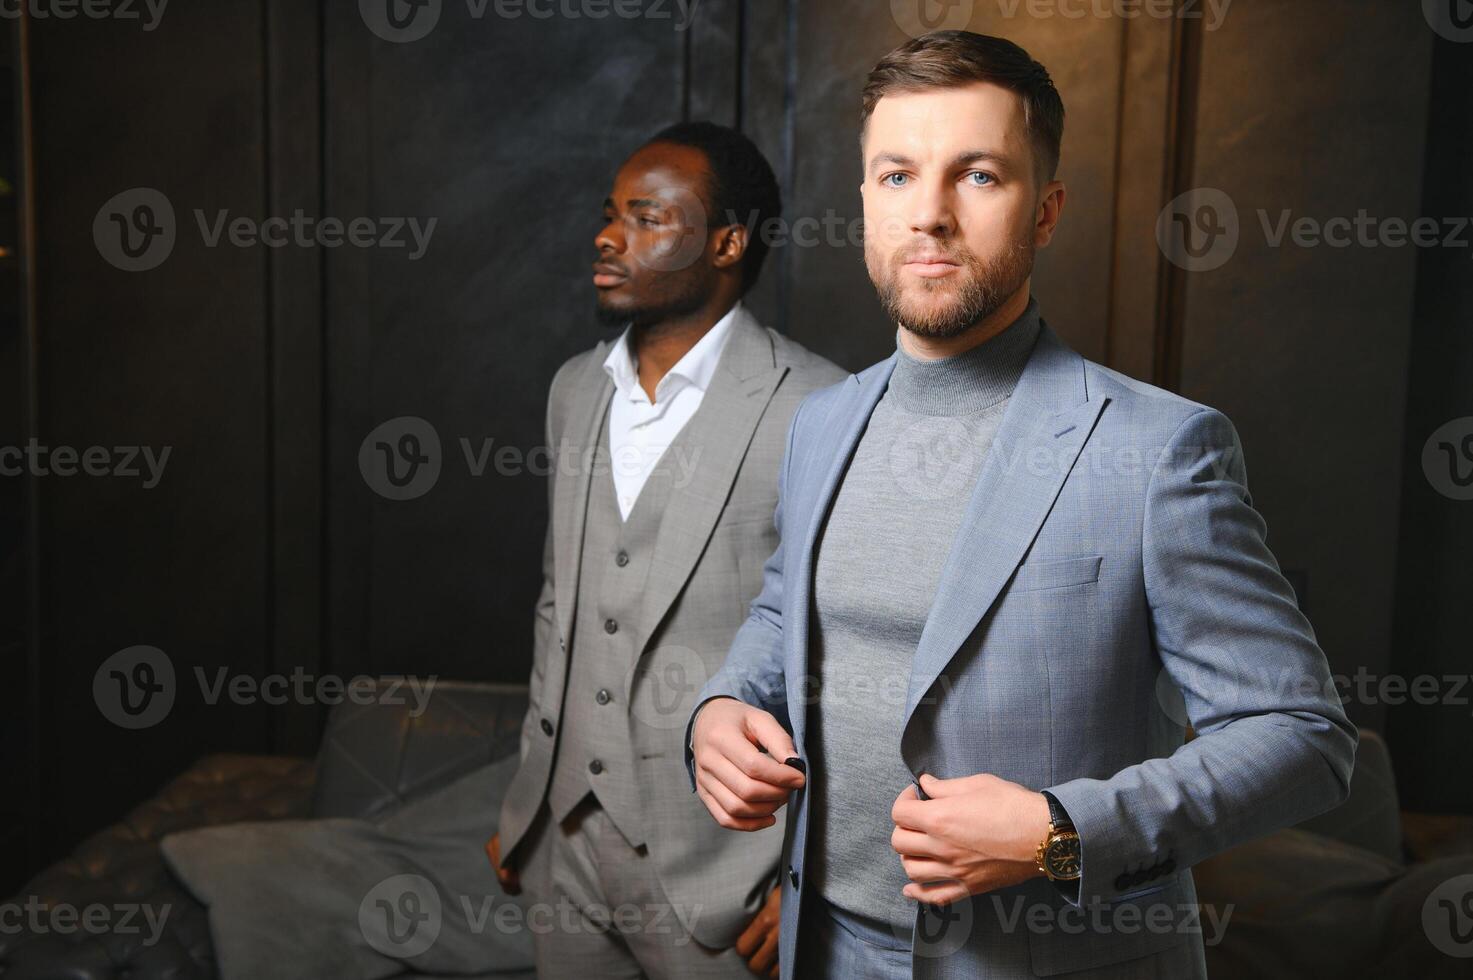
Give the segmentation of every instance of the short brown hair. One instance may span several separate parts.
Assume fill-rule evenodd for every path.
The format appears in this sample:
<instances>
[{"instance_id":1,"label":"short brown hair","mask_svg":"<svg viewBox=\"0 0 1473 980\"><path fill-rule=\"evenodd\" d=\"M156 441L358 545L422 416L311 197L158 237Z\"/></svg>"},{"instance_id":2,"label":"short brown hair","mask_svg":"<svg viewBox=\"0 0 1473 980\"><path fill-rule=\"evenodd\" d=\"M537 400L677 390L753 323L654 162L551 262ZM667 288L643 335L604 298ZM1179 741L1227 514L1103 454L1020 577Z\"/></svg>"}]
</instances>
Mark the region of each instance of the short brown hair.
<instances>
[{"instance_id":1,"label":"short brown hair","mask_svg":"<svg viewBox=\"0 0 1473 980\"><path fill-rule=\"evenodd\" d=\"M1056 177L1064 122L1064 106L1046 68L1015 43L1002 38L958 30L930 32L912 40L884 56L869 73L863 92L861 138L878 101L887 94L954 87L980 82L990 82L1019 95L1023 102L1026 130L1032 146L1040 185Z\"/></svg>"}]
</instances>

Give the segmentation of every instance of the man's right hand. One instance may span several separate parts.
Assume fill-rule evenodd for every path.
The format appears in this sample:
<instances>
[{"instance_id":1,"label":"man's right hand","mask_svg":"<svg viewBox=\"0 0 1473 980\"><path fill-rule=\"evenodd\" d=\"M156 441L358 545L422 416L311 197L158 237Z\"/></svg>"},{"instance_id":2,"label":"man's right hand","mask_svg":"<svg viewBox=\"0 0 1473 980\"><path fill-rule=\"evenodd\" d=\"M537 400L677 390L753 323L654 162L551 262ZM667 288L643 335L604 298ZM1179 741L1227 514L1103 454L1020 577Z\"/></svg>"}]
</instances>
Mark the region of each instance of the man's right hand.
<instances>
[{"instance_id":1,"label":"man's right hand","mask_svg":"<svg viewBox=\"0 0 1473 980\"><path fill-rule=\"evenodd\" d=\"M721 697L708 702L699 710L691 733L697 793L718 824L731 830L756 831L776 823L775 813L786 801L790 792L805 785L804 773L783 761L797 756L792 740L780 723L769 713L732 698Z\"/></svg>"},{"instance_id":2,"label":"man's right hand","mask_svg":"<svg viewBox=\"0 0 1473 980\"><path fill-rule=\"evenodd\" d=\"M499 832L485 844L485 850L502 889L506 895L513 896L521 893L519 874L516 869L503 867L501 859L499 839Z\"/></svg>"}]
</instances>

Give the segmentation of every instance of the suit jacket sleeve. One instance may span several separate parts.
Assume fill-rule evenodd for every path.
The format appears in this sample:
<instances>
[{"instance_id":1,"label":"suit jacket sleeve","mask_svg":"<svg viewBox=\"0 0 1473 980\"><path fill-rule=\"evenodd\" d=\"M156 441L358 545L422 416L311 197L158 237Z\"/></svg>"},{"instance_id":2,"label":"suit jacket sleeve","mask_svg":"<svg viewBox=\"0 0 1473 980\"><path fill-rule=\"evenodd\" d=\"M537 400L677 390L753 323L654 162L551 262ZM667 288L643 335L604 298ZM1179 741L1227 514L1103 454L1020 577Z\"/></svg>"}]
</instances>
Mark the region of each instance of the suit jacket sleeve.
<instances>
[{"instance_id":1,"label":"suit jacket sleeve","mask_svg":"<svg viewBox=\"0 0 1473 980\"><path fill-rule=\"evenodd\" d=\"M789 425L783 460L779 470L778 494L774 522L779 534L779 544L764 566L762 589L751 604L748 618L739 629L723 666L705 685L687 724L685 742L685 761L693 792L695 787L694 764L691 743L695 718L705 704L714 698L731 697L769 712L791 733L792 728L787 709L783 635L783 581L788 541L803 536L788 534L783 522L784 505L788 475L797 430L803 407L801 402Z\"/></svg>"},{"instance_id":2,"label":"suit jacket sleeve","mask_svg":"<svg viewBox=\"0 0 1473 980\"><path fill-rule=\"evenodd\" d=\"M532 674L529 687L530 705L522 728L520 742L520 758L526 758L538 709L535 703L540 693L552 644L558 643L555 609L553 526L555 517L553 513L554 489L558 471L558 444L555 437L553 414L559 380L564 372L561 368L550 386L545 428L546 445L550 460L548 480L548 513L542 561L542 584L534 609Z\"/></svg>"},{"instance_id":3,"label":"suit jacket sleeve","mask_svg":"<svg viewBox=\"0 0 1473 980\"><path fill-rule=\"evenodd\" d=\"M1345 800L1358 736L1338 701L1325 657L1265 541L1265 524L1250 502L1237 434L1224 415L1206 408L1182 421L1150 478L1145 506L1142 547L1144 584L1155 644L1165 670L1182 693L1196 737L1165 758L1151 758L1105 778L1080 778L1047 788L1066 809L1081 838L1083 867L1077 902L1087 904L1162 885L1162 877L1246 840L1307 819Z\"/></svg>"}]
</instances>

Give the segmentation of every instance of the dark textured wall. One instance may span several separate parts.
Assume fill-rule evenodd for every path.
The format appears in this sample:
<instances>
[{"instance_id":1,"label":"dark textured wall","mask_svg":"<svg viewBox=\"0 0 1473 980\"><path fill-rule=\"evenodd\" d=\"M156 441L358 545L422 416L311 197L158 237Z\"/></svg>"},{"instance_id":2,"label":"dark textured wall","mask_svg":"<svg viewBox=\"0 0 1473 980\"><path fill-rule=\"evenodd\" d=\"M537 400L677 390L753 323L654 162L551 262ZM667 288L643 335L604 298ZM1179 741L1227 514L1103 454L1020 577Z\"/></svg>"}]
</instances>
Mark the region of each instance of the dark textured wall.
<instances>
[{"instance_id":1,"label":"dark textured wall","mask_svg":"<svg viewBox=\"0 0 1473 980\"><path fill-rule=\"evenodd\" d=\"M53 858L206 751L254 751L268 746L271 721L266 711L208 706L200 697L180 696L167 722L141 731L121 731L101 714L92 696L93 673L112 652L145 643L169 653L182 677L193 667L264 673L273 661L268 642L270 491L266 257L258 250L205 247L194 229L193 208L257 215L263 211L266 103L263 87L262 9L259 4L180 5L151 33L121 21L84 19L36 21L32 33L35 180L39 441L49 447L171 447L163 478L152 490L131 476L48 476L35 481L40 498L40 704L35 705L41 764L34 859ZM125 272L104 261L93 236L94 218L113 195L138 187L155 188L173 202L178 242L165 263L150 272Z\"/></svg>"},{"instance_id":2,"label":"dark textured wall","mask_svg":"<svg viewBox=\"0 0 1473 980\"><path fill-rule=\"evenodd\" d=\"M425 216L439 219L427 254L416 262L384 250L340 251L328 256L324 346L328 598L325 641L334 670L421 673L522 681L530 665L531 606L537 592L546 491L542 478L516 466L476 476L466 458L507 448L525 455L542 443L546 387L561 362L600 339L588 278L604 200L619 162L648 135L681 117L686 35L667 20L474 20L463 6L449 4L433 33L415 43L393 44L372 37L351 7L333 8L325 22L328 54L326 208L333 213ZM433 489L413 501L388 501L366 487L357 463L361 441L381 422L404 416L422 417L436 429L444 452L441 474Z\"/></svg>"},{"instance_id":3,"label":"dark textured wall","mask_svg":"<svg viewBox=\"0 0 1473 980\"><path fill-rule=\"evenodd\" d=\"M1389 669L1406 375L1417 264L1416 248L1274 244L1263 224L1355 217L1361 209L1379 218L1419 215L1432 34L1418 6L1366 1L1338 5L1355 30L1348 34L1323 30L1324 13L1311 3L1236 4L1220 30L1203 36L1193 143L1192 185L1223 190L1238 208L1239 245L1225 266L1183 274L1178 390L1227 413L1243 440L1251 490L1269 525L1269 542L1283 566L1302 574L1311 619L1334 668L1349 674L1359 664L1382 676ZM1351 702L1352 720L1384 729L1384 704ZM1304 65L1336 65L1335 70L1308 75Z\"/></svg>"},{"instance_id":4,"label":"dark textured wall","mask_svg":"<svg viewBox=\"0 0 1473 980\"><path fill-rule=\"evenodd\" d=\"M1473 231L1464 231L1462 247L1424 249L1418 257L1415 314L1410 338L1397 569L1395 618L1390 653L1392 670L1402 675L1468 679L1473 658L1468 625L1468 604L1473 588L1473 501L1447 496L1452 464L1464 482L1473 474L1473 459L1462 446L1452 461L1440 445L1449 426L1462 435L1473 433ZM1473 683L1438 685L1448 696L1431 705L1408 700L1390 708L1389 736L1405 806L1416 810L1473 812L1473 762L1463 748L1473 743ZM1434 58L1426 146L1425 190L1420 214L1473 217L1473 45L1438 41Z\"/></svg>"}]
</instances>

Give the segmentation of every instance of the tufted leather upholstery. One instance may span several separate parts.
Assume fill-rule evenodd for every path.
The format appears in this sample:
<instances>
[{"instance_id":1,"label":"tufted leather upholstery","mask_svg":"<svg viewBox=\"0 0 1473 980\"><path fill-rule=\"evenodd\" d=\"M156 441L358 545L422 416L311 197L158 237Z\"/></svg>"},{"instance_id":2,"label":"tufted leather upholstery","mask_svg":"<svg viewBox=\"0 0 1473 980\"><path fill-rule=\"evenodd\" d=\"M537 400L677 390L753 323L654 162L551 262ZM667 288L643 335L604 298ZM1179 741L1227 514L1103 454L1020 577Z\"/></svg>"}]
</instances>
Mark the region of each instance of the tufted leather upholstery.
<instances>
[{"instance_id":1,"label":"tufted leather upholstery","mask_svg":"<svg viewBox=\"0 0 1473 980\"><path fill-rule=\"evenodd\" d=\"M442 787L467 772L518 751L521 727L527 710L527 686L438 681L427 696L428 707L417 716L414 696L402 687L393 693L381 682L382 693L402 703L342 704L331 714L318 757L318 776L313 816L379 818L405 802Z\"/></svg>"},{"instance_id":2,"label":"tufted leather upholstery","mask_svg":"<svg viewBox=\"0 0 1473 980\"><path fill-rule=\"evenodd\" d=\"M67 933L47 930L0 936L0 975L7 980L98 980L120 976L183 978L213 977L212 954L205 912L175 881L164 866L158 848L159 838L176 830L242 820L279 819L307 815L314 776L312 760L269 756L217 755L205 757L120 821L84 841L70 856L34 877L11 902L84 908L95 903L112 908L123 902L145 905L167 915L160 942L148 946L150 930L140 915L132 920L137 932L96 935L80 929Z\"/></svg>"},{"instance_id":3,"label":"tufted leather upholstery","mask_svg":"<svg viewBox=\"0 0 1473 980\"><path fill-rule=\"evenodd\" d=\"M519 729L528 703L525 686L438 682L421 712L415 717L416 701L406 693L401 703L343 704L333 708L317 760L266 756L208 755L120 821L83 842L69 857L42 872L6 903L82 909L94 904L114 908L124 902L169 911L158 942L148 943L151 929L141 916L133 920L137 932L31 931L27 917L19 934L0 933L0 976L7 980L186 980L216 976L206 911L175 881L163 863L157 841L175 831L234 822L324 816L379 816L488 762L517 751Z\"/></svg>"}]
</instances>

